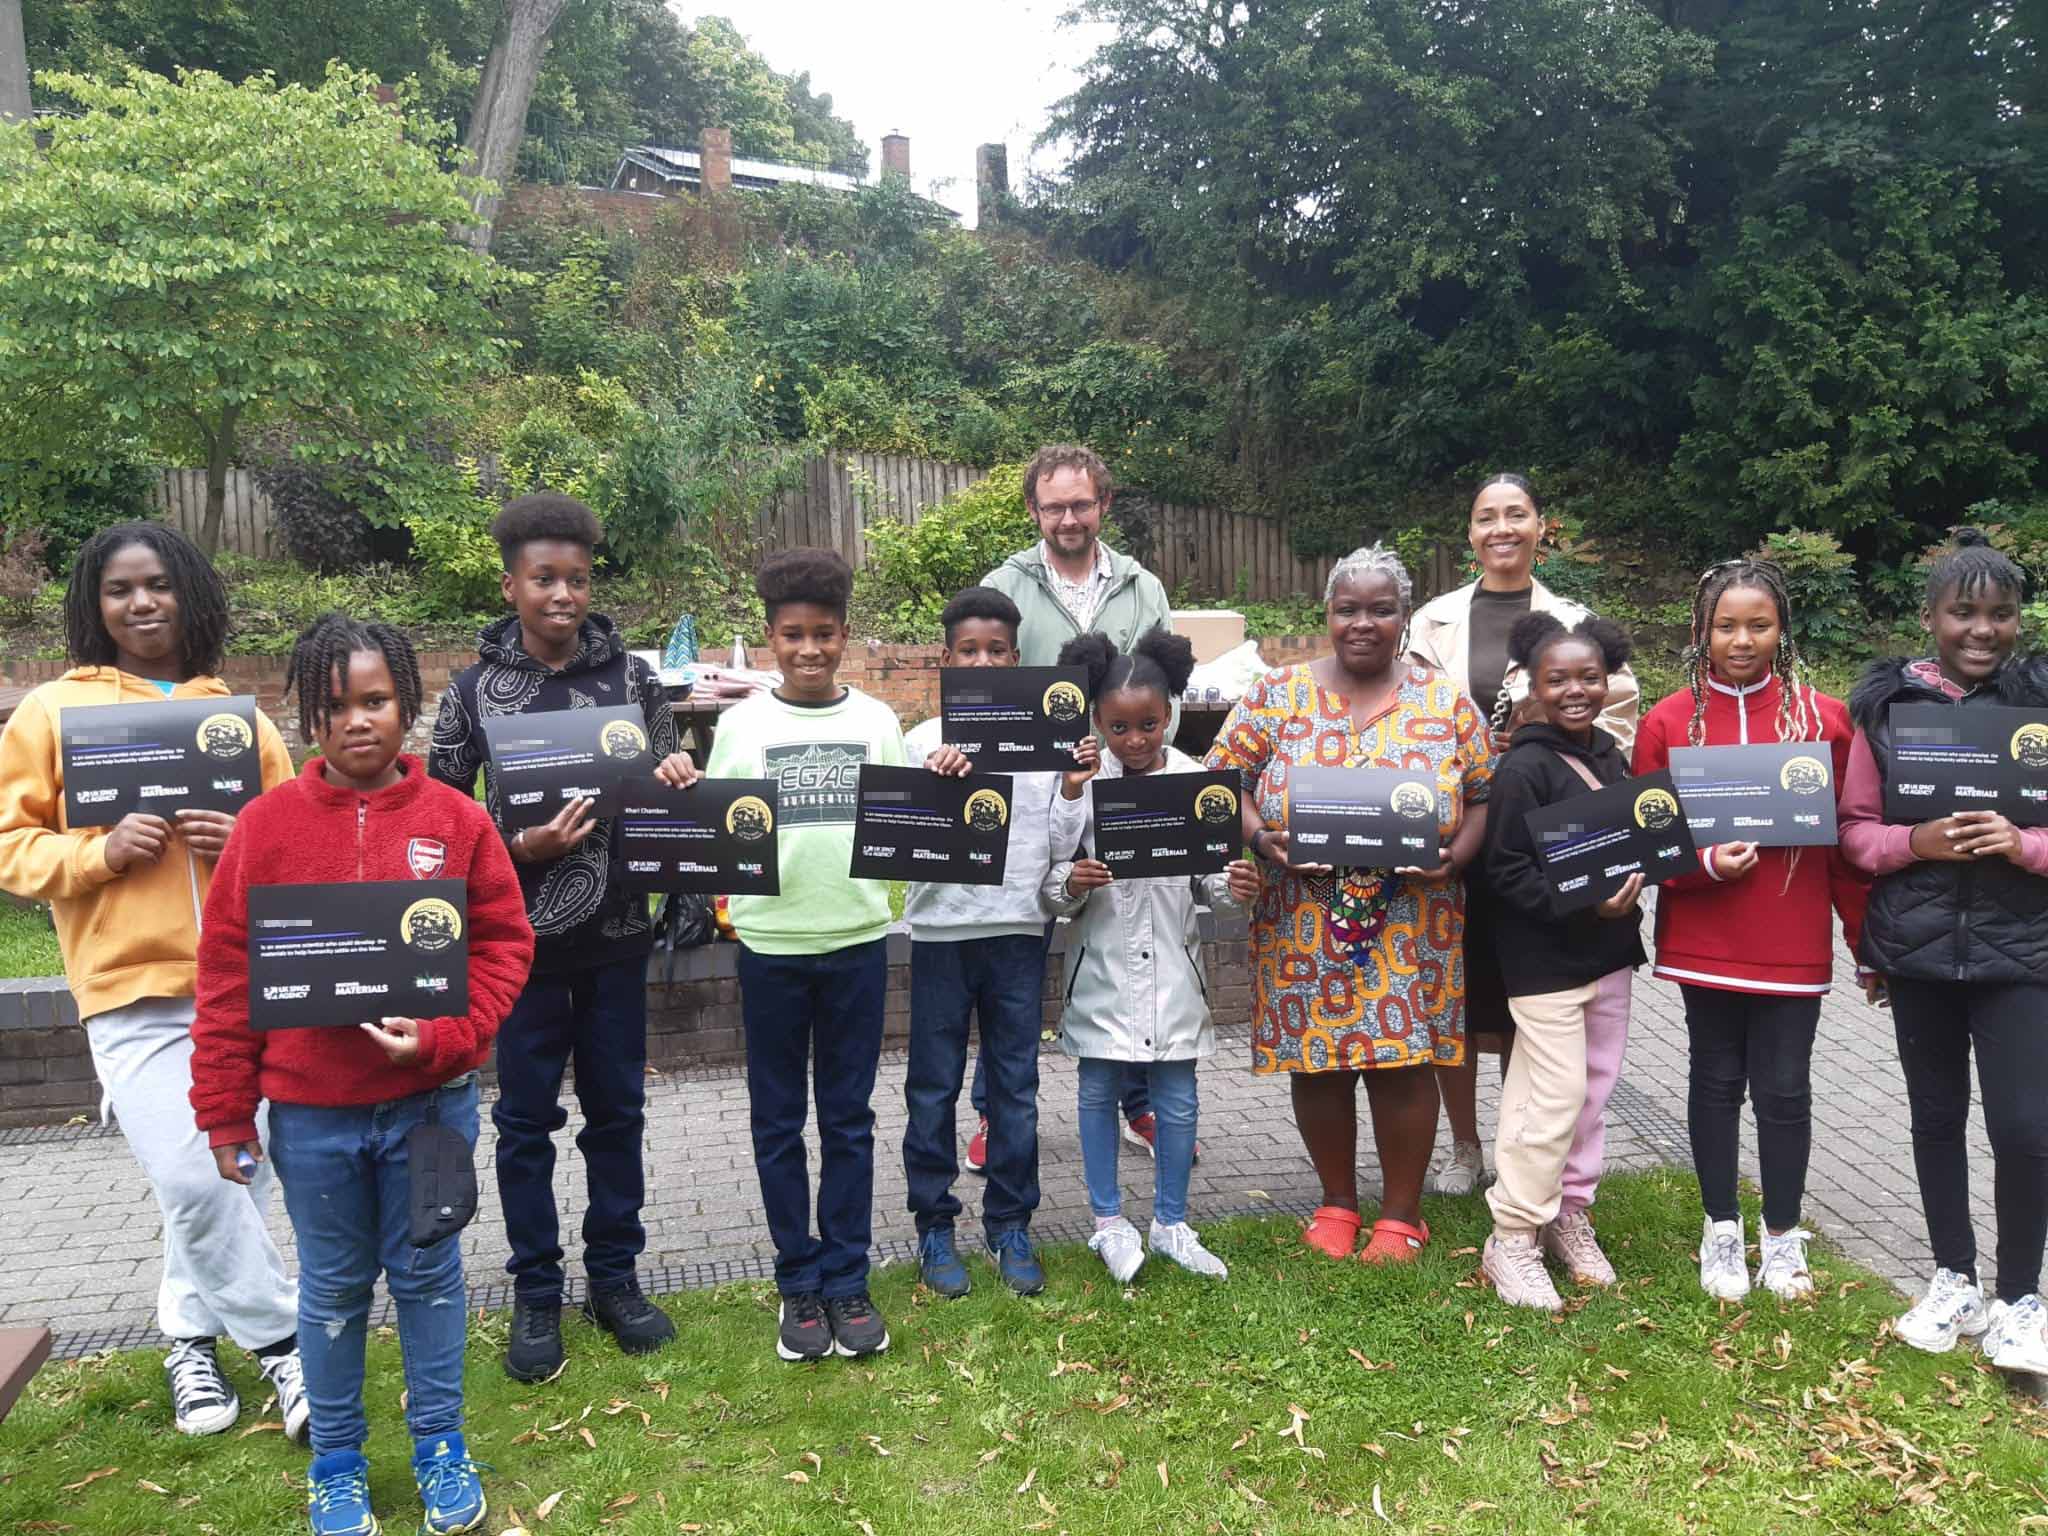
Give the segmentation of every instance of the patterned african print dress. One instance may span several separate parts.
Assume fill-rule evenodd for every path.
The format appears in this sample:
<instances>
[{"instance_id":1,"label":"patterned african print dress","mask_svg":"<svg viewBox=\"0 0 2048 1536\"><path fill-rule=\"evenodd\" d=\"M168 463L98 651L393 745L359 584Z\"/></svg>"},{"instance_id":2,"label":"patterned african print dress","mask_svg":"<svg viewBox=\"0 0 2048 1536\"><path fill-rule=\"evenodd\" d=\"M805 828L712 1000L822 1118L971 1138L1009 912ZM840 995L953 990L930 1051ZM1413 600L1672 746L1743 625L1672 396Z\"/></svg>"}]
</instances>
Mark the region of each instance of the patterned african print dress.
<instances>
[{"instance_id":1,"label":"patterned african print dress","mask_svg":"<svg viewBox=\"0 0 2048 1536\"><path fill-rule=\"evenodd\" d=\"M1463 893L1457 880L1438 888L1385 872L1349 869L1312 880L1262 864L1263 888L1251 915L1250 951L1254 974L1254 1071L1261 1073L1459 1064L1464 1059ZM1282 828L1288 771L1294 766L1406 768L1432 774L1437 781L1440 831L1447 846L1471 806L1485 801L1495 762L1490 737L1474 703L1445 675L1418 665L1406 666L1394 694L1361 731L1354 728L1347 699L1322 687L1305 663L1264 675L1235 707L1206 762L1211 769L1237 770L1266 827Z\"/></svg>"}]
</instances>

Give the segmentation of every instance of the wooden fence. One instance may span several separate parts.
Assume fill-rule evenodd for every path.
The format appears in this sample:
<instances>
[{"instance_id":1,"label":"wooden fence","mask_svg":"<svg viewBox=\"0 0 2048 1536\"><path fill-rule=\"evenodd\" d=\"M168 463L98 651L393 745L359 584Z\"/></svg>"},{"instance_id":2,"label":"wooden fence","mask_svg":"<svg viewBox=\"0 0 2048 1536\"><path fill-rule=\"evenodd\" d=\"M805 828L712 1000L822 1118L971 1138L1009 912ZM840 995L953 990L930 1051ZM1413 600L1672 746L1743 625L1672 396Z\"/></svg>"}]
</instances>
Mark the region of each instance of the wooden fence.
<instances>
[{"instance_id":1,"label":"wooden fence","mask_svg":"<svg viewBox=\"0 0 2048 1536\"><path fill-rule=\"evenodd\" d=\"M1138 545L1126 551L1142 561L1171 590L1185 586L1206 598L1227 600L1240 594L1253 600L1280 600L1296 594L1320 595L1333 558L1301 558L1292 553L1287 525L1276 518L1146 501L1131 507L1128 521ZM833 548L857 567L867 559L866 529L880 517L897 517L913 522L927 509L984 478L984 471L967 466L896 455L827 453L808 460L802 480L763 510L756 526L766 551L809 544ZM265 559L284 556L271 503L247 470L235 469L228 476L221 539L222 549ZM151 497L161 517L197 538L205 520L205 471L165 468ZM1424 591L1439 590L1445 582L1419 570L1417 580Z\"/></svg>"}]
</instances>

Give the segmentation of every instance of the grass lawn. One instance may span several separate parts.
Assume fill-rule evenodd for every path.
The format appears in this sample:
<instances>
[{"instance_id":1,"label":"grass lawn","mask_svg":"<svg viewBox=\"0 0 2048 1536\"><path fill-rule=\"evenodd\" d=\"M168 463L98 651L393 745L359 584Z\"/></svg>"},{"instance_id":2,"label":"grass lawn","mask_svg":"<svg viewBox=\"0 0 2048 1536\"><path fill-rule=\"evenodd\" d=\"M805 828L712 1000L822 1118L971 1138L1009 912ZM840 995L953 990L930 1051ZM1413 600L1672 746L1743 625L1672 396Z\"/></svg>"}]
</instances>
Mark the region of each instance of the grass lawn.
<instances>
[{"instance_id":1,"label":"grass lawn","mask_svg":"<svg viewBox=\"0 0 2048 1536\"><path fill-rule=\"evenodd\" d=\"M1896 1299L1877 1279L1823 1254L1816 1302L1718 1307L1697 1293L1691 1179L1664 1173L1611 1180L1600 1207L1624 1285L1553 1322L1509 1312L1471 1282L1484 1206L1437 1202L1438 1243L1418 1268L1378 1273L1308 1255L1287 1219L1216 1224L1208 1234L1234 1271L1220 1286L1150 1265L1130 1292L1115 1291L1085 1249L1052 1251L1046 1296L1012 1299L977 1258L972 1297L947 1304L920 1293L900 1266L877 1277L895 1345L878 1360L790 1367L772 1356L773 1290L751 1283L666 1299L682 1335L668 1353L628 1362L574 1321L567 1372L545 1388L515 1387L499 1371L504 1314L473 1319L468 1382L472 1453L493 1465L491 1532L845 1532L860 1536L984 1533L1519 1532L2013 1532L2048 1524L2042 1465L2048 1416L2011 1394L1968 1352L1929 1358L1887 1338ZM250 1402L241 1428L214 1442L183 1440L169 1428L157 1357L136 1354L48 1368L0 1433L0 1532L287 1532L299 1527L304 1458ZM389 1531L412 1531L418 1510L406 1473L396 1339L372 1343L373 1485ZM246 1394L261 1385L238 1355L233 1368Z\"/></svg>"},{"instance_id":2,"label":"grass lawn","mask_svg":"<svg viewBox=\"0 0 2048 1536\"><path fill-rule=\"evenodd\" d=\"M11 978L48 976L62 974L62 964L55 935L47 909L0 901L0 977Z\"/></svg>"}]
</instances>

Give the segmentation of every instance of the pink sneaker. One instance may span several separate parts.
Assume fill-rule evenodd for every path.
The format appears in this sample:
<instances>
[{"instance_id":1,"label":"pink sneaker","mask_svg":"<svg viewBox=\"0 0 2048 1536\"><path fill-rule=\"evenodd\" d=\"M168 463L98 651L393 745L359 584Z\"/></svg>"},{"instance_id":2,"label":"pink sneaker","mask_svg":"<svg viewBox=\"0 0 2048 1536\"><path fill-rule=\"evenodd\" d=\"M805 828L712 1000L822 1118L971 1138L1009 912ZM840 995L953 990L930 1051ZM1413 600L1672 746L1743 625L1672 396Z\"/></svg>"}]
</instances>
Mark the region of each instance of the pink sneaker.
<instances>
[{"instance_id":1,"label":"pink sneaker","mask_svg":"<svg viewBox=\"0 0 2048 1536\"><path fill-rule=\"evenodd\" d=\"M1504 1303L1556 1313L1562 1310L1562 1302L1545 1267L1537 1236L1533 1233L1503 1234L1497 1232L1486 1239L1482 1255L1481 1275L1484 1282L1493 1286Z\"/></svg>"},{"instance_id":2,"label":"pink sneaker","mask_svg":"<svg viewBox=\"0 0 2048 1536\"><path fill-rule=\"evenodd\" d=\"M1590 1220L1583 1209L1563 1211L1541 1231L1541 1249L1565 1269L1574 1284L1607 1287L1617 1284L1616 1273L1600 1246Z\"/></svg>"}]
</instances>

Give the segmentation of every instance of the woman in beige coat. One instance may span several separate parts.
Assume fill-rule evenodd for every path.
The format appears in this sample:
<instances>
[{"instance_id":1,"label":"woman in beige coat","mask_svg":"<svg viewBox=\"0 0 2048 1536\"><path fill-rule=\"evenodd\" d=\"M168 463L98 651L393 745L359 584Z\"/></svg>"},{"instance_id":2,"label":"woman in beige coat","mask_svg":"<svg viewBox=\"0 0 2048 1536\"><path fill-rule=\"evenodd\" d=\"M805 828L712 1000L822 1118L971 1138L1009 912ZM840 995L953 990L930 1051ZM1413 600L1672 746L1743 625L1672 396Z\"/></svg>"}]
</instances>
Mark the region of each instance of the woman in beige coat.
<instances>
[{"instance_id":1,"label":"woman in beige coat","mask_svg":"<svg viewBox=\"0 0 2048 1536\"><path fill-rule=\"evenodd\" d=\"M1471 506L1467 537L1481 570L1477 581L1429 601L1412 616L1409 648L1414 658L1449 675L1488 717L1498 751L1505 752L1517 709L1528 695L1528 679L1507 659L1507 633L1529 612L1550 612L1570 627L1588 614L1584 606L1555 594L1534 579L1533 568L1547 525L1529 482L1519 475L1500 473L1481 486ZM1477 1057L1481 1050L1506 1057L1514 1030L1490 937L1487 894L1477 866L1467 878L1465 947L1467 1036L1473 1045L1459 1065L1436 1069L1452 1137L1451 1155L1432 1180L1436 1194L1469 1195L1486 1177L1476 1113ZM1639 703L1637 681L1625 667L1611 678L1607 703L1598 723L1626 752L1633 739Z\"/></svg>"}]
</instances>

